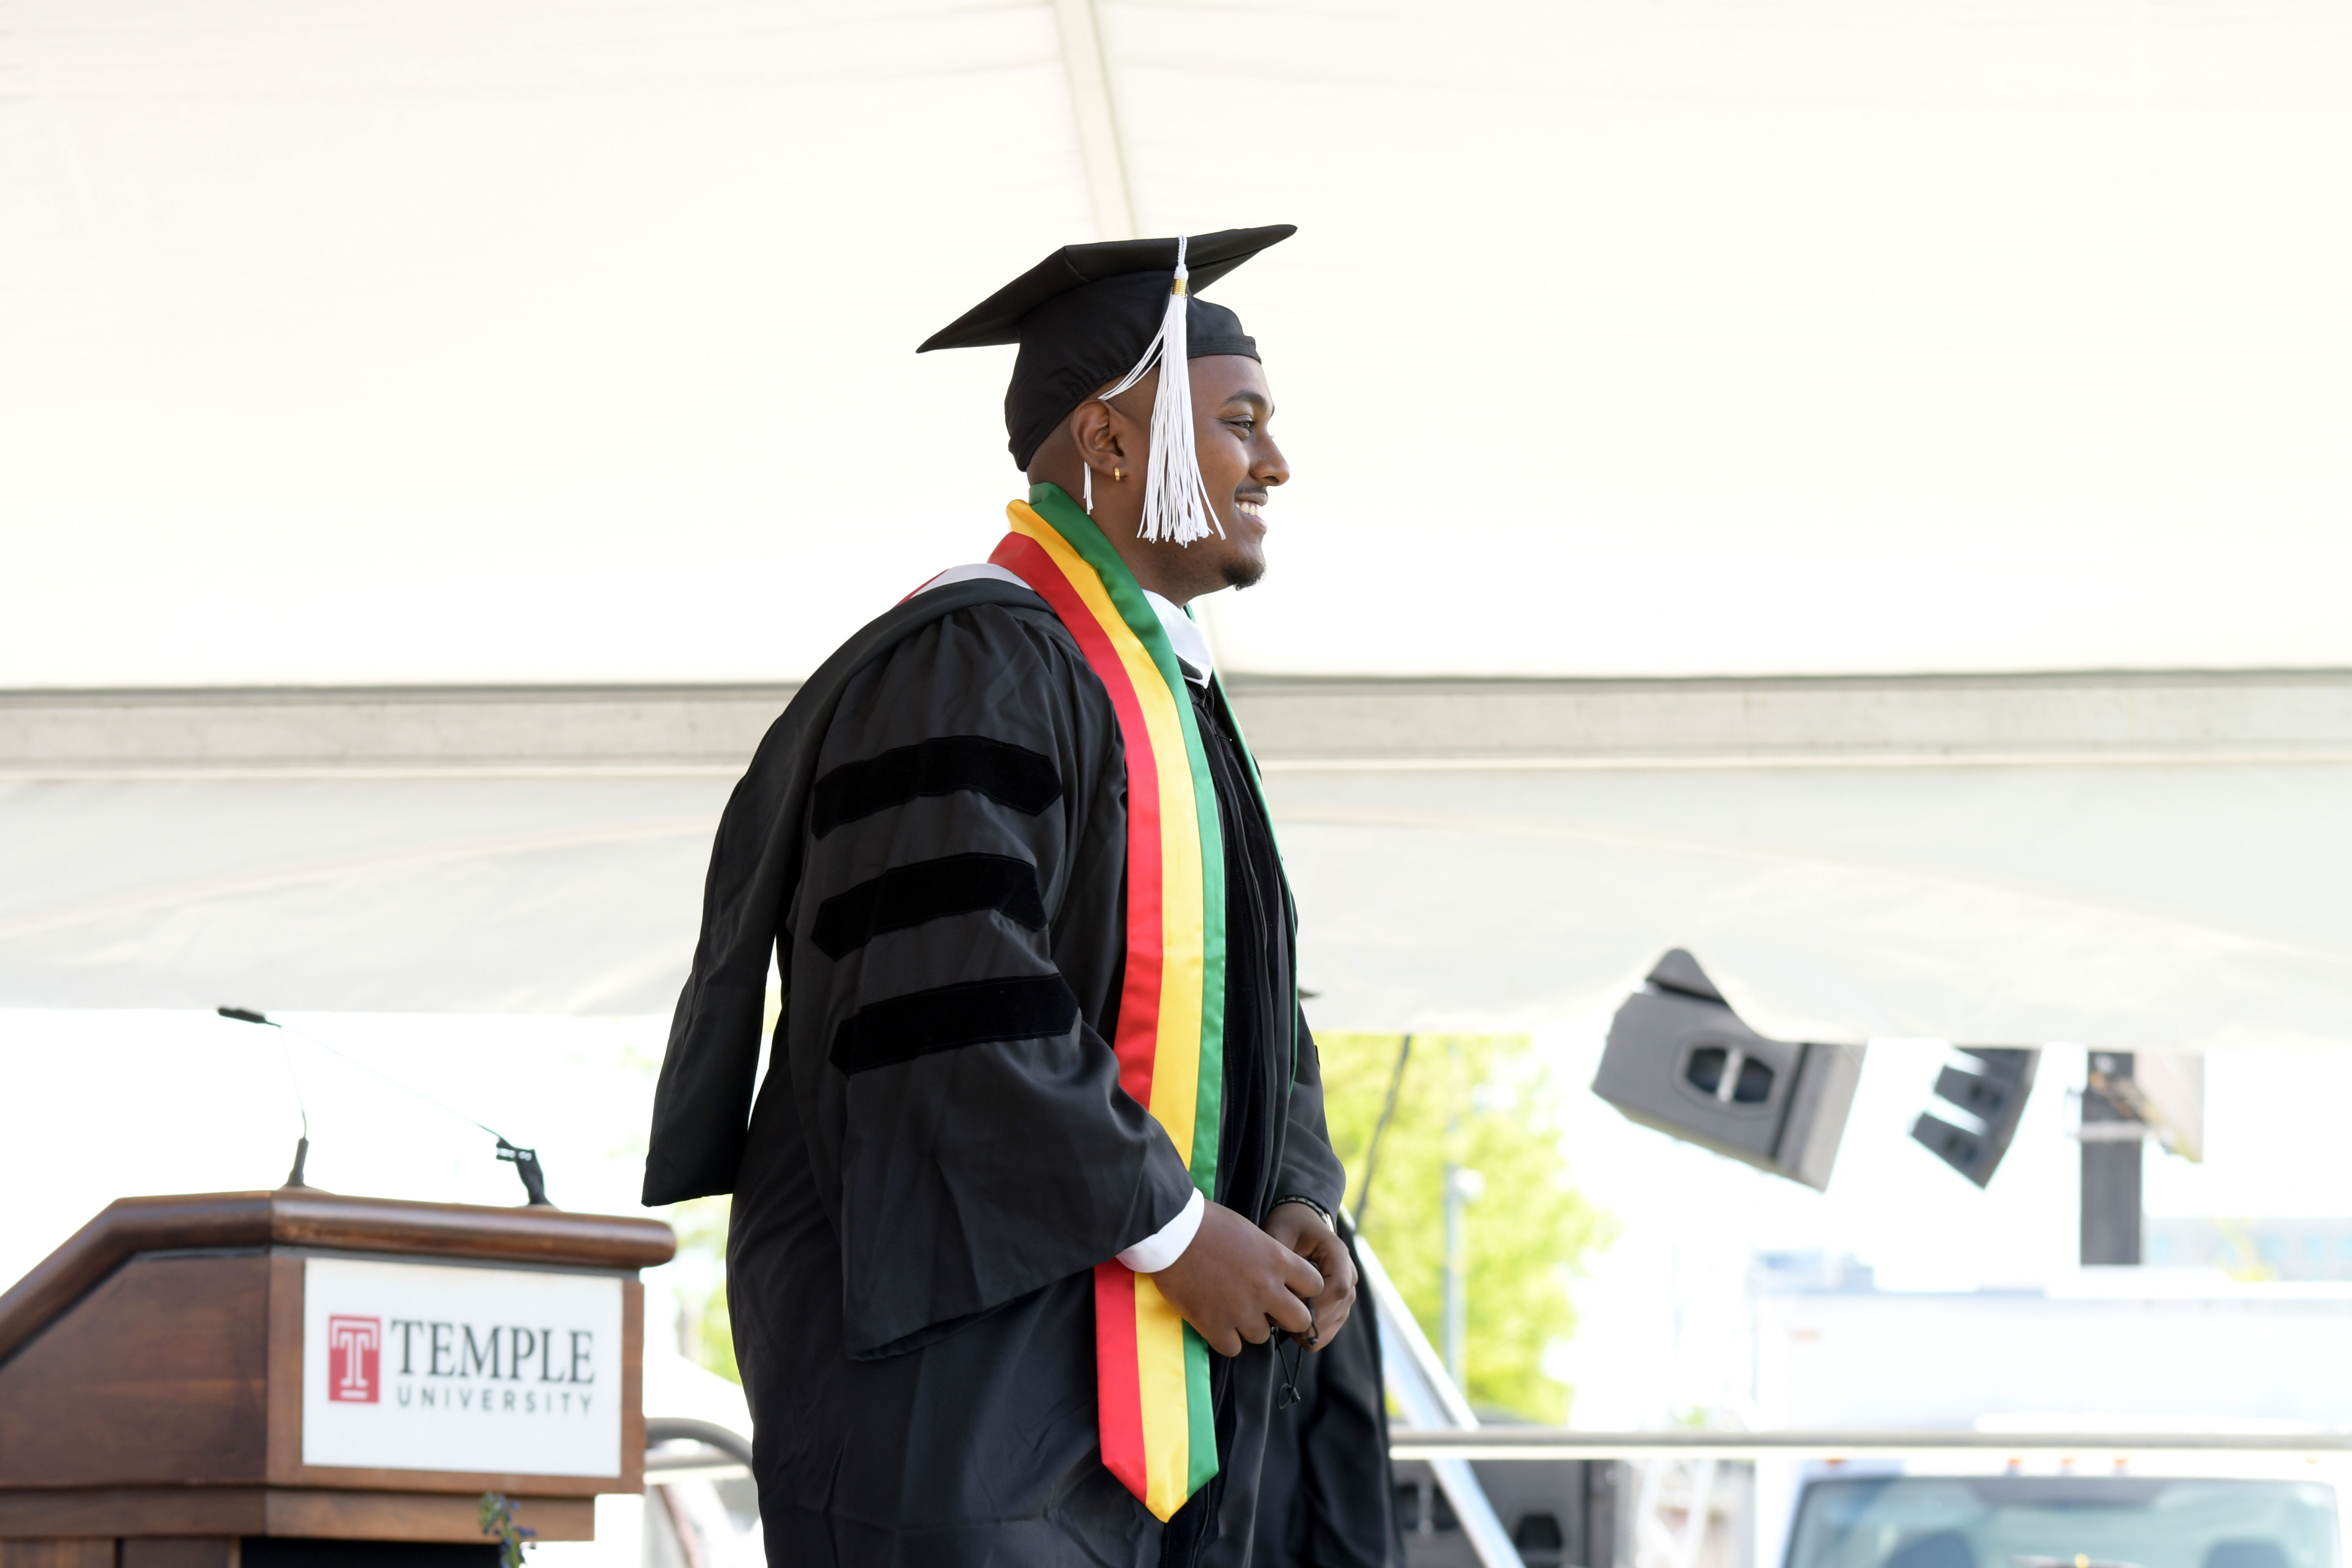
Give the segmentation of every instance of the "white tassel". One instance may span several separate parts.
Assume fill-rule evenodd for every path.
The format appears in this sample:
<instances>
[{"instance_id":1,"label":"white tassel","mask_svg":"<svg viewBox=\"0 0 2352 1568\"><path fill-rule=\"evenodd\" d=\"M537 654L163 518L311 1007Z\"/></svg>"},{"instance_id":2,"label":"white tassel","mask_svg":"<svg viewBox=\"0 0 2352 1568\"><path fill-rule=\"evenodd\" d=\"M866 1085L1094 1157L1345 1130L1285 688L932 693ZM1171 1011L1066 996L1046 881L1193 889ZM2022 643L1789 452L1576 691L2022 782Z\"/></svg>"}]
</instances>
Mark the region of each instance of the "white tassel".
<instances>
[{"instance_id":1,"label":"white tassel","mask_svg":"<svg viewBox=\"0 0 2352 1568\"><path fill-rule=\"evenodd\" d=\"M1100 395L1106 402L1135 385L1158 363L1162 366L1150 422L1150 440L1139 538L1149 542L1167 539L1181 546L1223 531L1199 470L1190 391L1187 320L1189 271L1185 264L1188 238L1180 236L1171 289L1161 328L1132 371L1117 385Z\"/></svg>"}]
</instances>

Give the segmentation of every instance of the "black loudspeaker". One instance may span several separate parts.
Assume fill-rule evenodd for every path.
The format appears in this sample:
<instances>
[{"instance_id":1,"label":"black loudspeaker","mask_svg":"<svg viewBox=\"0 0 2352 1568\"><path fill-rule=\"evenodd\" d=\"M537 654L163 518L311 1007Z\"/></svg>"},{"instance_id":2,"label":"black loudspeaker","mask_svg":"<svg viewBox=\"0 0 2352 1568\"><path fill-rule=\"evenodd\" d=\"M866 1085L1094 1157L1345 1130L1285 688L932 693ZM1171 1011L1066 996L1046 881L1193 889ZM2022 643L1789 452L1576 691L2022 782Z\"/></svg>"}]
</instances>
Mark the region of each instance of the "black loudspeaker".
<instances>
[{"instance_id":1,"label":"black loudspeaker","mask_svg":"<svg viewBox=\"0 0 2352 1568\"><path fill-rule=\"evenodd\" d=\"M2039 1048L1962 1047L1962 1053L1981 1064L1975 1073L1947 1066L1938 1076L1935 1095L1980 1125L1978 1131L1958 1124L1925 1111L1916 1121L1911 1136L1980 1188L1986 1187L2014 1137L2038 1068Z\"/></svg>"},{"instance_id":2,"label":"black loudspeaker","mask_svg":"<svg viewBox=\"0 0 2352 1568\"><path fill-rule=\"evenodd\" d=\"M1826 1189L1861 1073L1864 1047L1770 1040L1741 1022L1689 952L1679 949L1668 952L1647 975L1647 989L1632 995L1615 1016L1592 1090L1633 1121L1817 1189Z\"/></svg>"}]
</instances>

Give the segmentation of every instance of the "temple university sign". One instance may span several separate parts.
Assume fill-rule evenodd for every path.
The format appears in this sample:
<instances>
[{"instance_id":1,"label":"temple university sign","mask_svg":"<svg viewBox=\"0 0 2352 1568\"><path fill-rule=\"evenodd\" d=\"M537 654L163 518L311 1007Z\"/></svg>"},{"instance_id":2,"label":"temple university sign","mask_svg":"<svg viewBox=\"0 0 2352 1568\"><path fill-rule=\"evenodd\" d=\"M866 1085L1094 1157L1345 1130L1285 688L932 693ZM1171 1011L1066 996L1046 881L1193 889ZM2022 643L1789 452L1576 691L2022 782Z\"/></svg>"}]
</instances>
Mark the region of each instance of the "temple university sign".
<instances>
[{"instance_id":1,"label":"temple university sign","mask_svg":"<svg viewBox=\"0 0 2352 1568\"><path fill-rule=\"evenodd\" d=\"M311 1257L305 1260L302 1454L308 1466L615 1477L621 1472L622 1281L609 1275Z\"/></svg>"}]
</instances>

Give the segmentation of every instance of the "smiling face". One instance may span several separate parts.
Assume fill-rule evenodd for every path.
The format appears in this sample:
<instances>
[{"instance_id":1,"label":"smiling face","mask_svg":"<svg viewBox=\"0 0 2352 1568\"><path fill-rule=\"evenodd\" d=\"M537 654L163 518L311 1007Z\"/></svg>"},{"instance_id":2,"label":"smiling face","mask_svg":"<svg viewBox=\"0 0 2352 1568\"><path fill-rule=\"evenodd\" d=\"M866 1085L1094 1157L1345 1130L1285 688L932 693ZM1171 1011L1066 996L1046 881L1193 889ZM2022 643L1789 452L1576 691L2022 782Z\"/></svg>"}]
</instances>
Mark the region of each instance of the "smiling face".
<instances>
[{"instance_id":1,"label":"smiling face","mask_svg":"<svg viewBox=\"0 0 2352 1568\"><path fill-rule=\"evenodd\" d=\"M1290 471L1269 430L1274 406L1261 363L1243 355L1221 355L1196 359L1190 363L1197 452L1202 477L1224 532L1184 547L1214 573L1215 585L1245 588L1258 582L1266 571L1265 508L1272 487L1286 482Z\"/></svg>"},{"instance_id":2,"label":"smiling face","mask_svg":"<svg viewBox=\"0 0 2352 1568\"><path fill-rule=\"evenodd\" d=\"M1032 481L1052 482L1075 498L1084 495L1092 469L1093 518L1141 584L1180 605L1222 588L1252 586L1265 573L1265 509L1271 489L1289 479L1288 464L1269 433L1274 404L1261 363L1245 355L1215 355L1189 361L1197 460L1221 532L1182 546L1168 541L1146 542L1139 538L1150 416L1157 390L1157 370L1118 398L1083 403L1037 453L1028 470Z\"/></svg>"}]
</instances>

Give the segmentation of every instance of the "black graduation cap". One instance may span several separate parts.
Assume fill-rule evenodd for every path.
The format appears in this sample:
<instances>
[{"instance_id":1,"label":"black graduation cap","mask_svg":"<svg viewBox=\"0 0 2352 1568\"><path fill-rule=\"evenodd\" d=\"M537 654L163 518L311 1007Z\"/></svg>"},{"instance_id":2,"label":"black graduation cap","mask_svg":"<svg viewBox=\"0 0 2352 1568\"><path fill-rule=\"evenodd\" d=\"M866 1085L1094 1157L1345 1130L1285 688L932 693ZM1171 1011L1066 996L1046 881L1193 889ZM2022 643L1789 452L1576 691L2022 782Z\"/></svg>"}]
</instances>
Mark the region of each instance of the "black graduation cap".
<instances>
[{"instance_id":1,"label":"black graduation cap","mask_svg":"<svg viewBox=\"0 0 2352 1568\"><path fill-rule=\"evenodd\" d=\"M1129 374L1162 329L1181 241L1172 237L1065 246L920 345L918 352L1017 342L1021 346L1004 403L1010 451L1023 469L1058 424L1105 384ZM1182 243L1188 274L1184 318L1185 358L1236 353L1257 359L1256 345L1232 310L1199 300L1198 292L1258 253L1295 234L1295 226L1278 225L1187 237Z\"/></svg>"}]
</instances>

